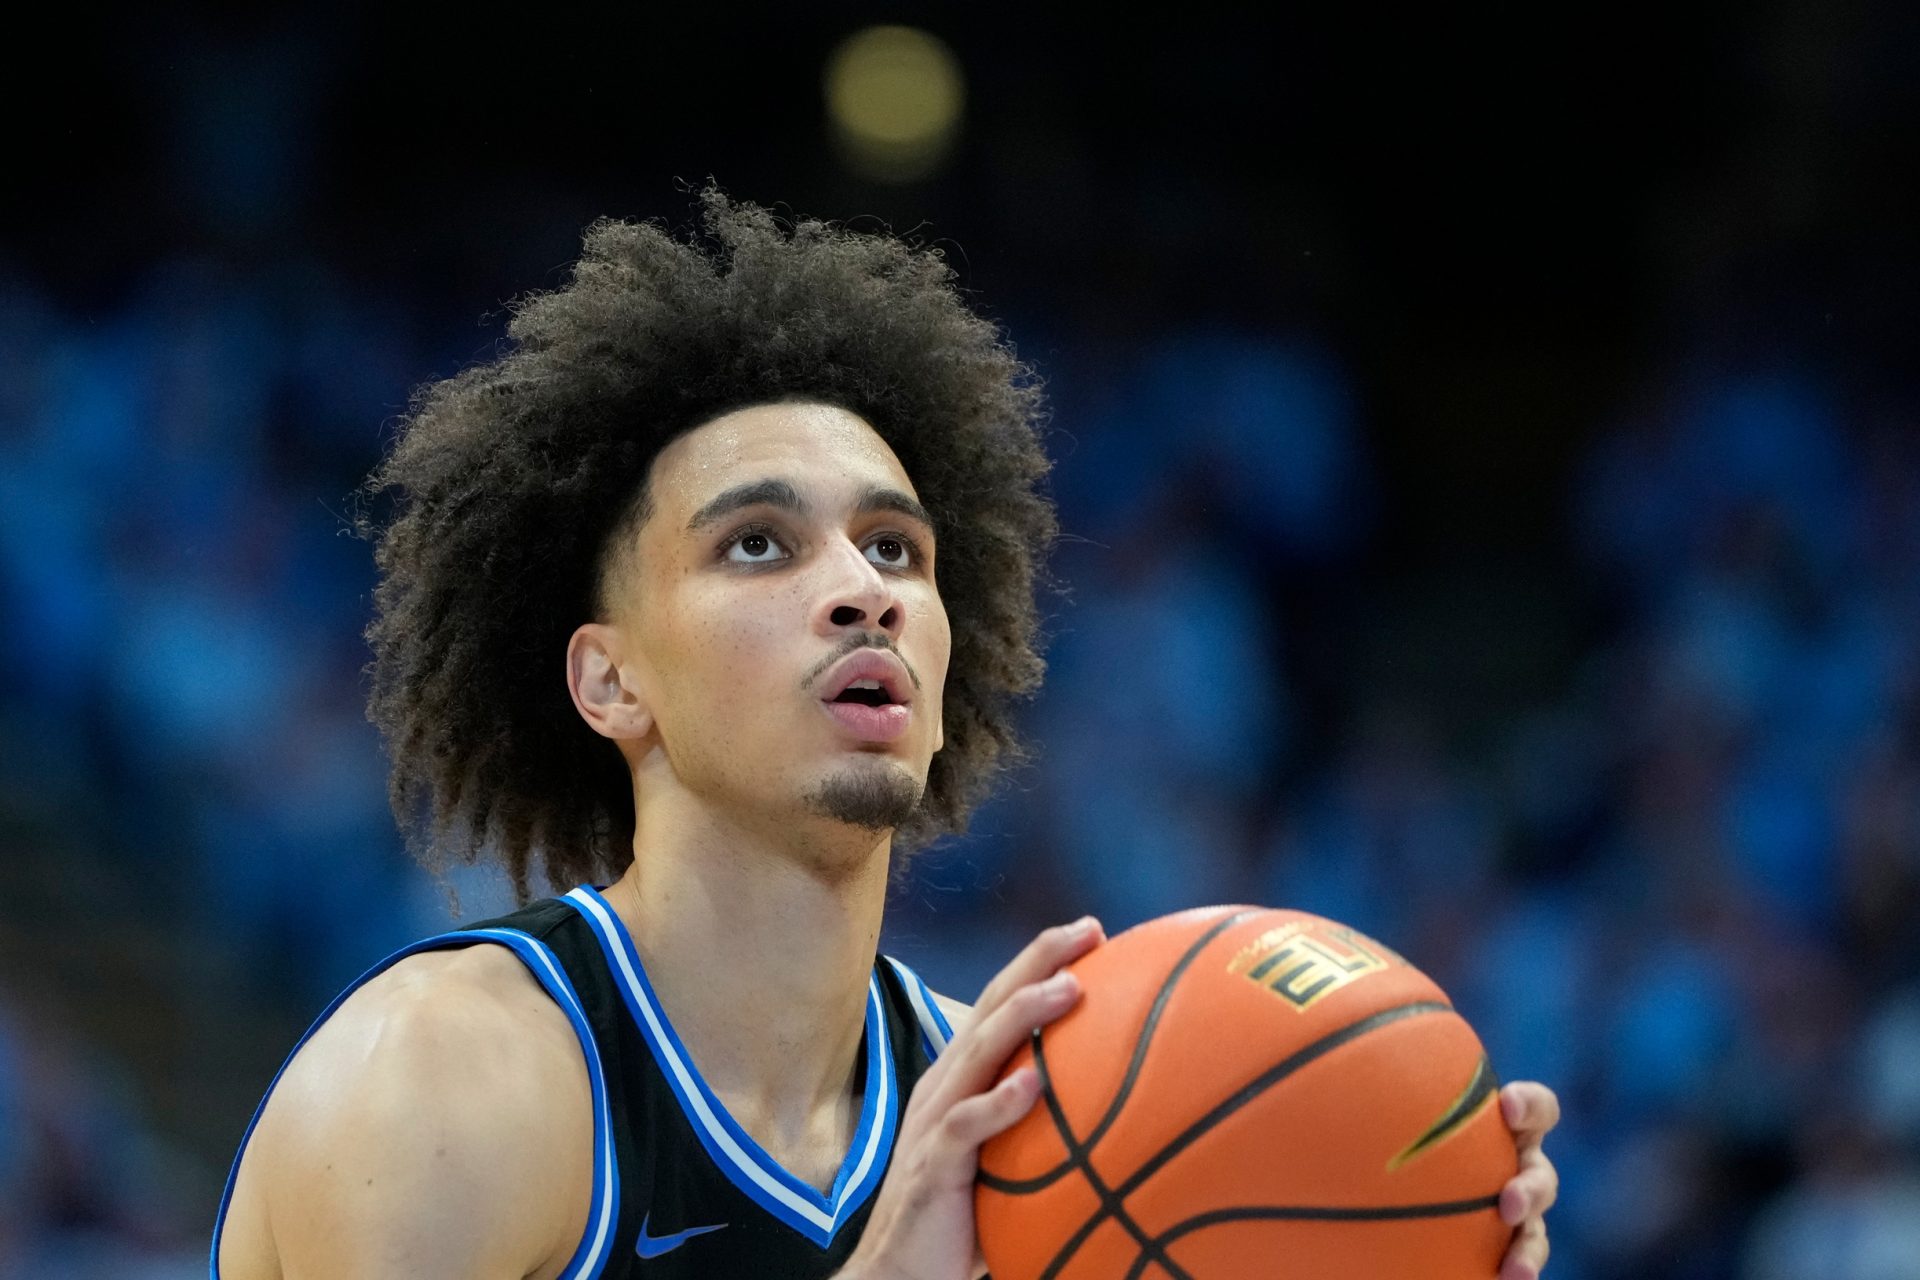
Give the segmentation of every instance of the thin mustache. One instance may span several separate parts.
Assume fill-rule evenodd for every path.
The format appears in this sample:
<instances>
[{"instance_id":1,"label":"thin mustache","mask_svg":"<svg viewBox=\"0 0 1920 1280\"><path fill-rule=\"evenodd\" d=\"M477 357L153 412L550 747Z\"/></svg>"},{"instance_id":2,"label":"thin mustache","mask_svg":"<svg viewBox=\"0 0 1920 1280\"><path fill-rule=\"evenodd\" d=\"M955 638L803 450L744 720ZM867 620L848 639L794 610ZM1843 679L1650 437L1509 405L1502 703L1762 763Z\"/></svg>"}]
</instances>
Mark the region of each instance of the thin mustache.
<instances>
[{"instance_id":1,"label":"thin mustache","mask_svg":"<svg viewBox=\"0 0 1920 1280\"><path fill-rule=\"evenodd\" d=\"M810 689L825 672L848 654L863 648L879 649L892 653L907 670L916 692L921 688L921 680L912 665L886 637L877 638L855 637L851 643L844 643L812 670L803 682L803 689Z\"/></svg>"}]
</instances>

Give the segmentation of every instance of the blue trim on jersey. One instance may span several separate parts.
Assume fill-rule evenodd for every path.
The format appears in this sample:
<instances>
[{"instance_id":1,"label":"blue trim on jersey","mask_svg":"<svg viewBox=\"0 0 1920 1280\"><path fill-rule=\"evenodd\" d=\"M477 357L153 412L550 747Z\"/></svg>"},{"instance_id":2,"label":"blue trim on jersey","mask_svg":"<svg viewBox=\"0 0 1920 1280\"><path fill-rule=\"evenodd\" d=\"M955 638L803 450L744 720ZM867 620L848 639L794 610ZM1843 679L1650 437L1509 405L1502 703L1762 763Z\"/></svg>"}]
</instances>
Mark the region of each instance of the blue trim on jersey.
<instances>
[{"instance_id":1,"label":"blue trim on jersey","mask_svg":"<svg viewBox=\"0 0 1920 1280\"><path fill-rule=\"evenodd\" d=\"M900 977L920 1023L921 1042L930 1061L936 1060L953 1038L953 1030L930 989L911 967L891 956L884 957Z\"/></svg>"},{"instance_id":2,"label":"blue trim on jersey","mask_svg":"<svg viewBox=\"0 0 1920 1280\"><path fill-rule=\"evenodd\" d=\"M898 1086L877 973L869 976L865 1037L866 1051L865 1093L859 1125L830 1192L826 1196L779 1165L734 1119L705 1082L653 991L630 935L607 901L592 887L582 885L561 898L587 919L608 958L609 968L635 1022L694 1131L718 1169L746 1195L779 1220L824 1248L878 1185L890 1156L898 1121Z\"/></svg>"},{"instance_id":3,"label":"blue trim on jersey","mask_svg":"<svg viewBox=\"0 0 1920 1280\"><path fill-rule=\"evenodd\" d=\"M594 1112L592 1209L582 1239L558 1280L590 1280L601 1275L609 1259L618 1203L618 1171L613 1152L610 1111L599 1053L575 990L551 949L519 929L486 928L451 932L415 942L386 957L343 990L313 1022L276 1073L249 1122L224 1186L214 1227L210 1260L210 1280L220 1280L218 1258L224 1223L244 1151L272 1093L289 1065L319 1028L355 991L402 959L423 951L486 943L503 945L512 950L569 1018L583 1051L591 1078Z\"/></svg>"}]
</instances>

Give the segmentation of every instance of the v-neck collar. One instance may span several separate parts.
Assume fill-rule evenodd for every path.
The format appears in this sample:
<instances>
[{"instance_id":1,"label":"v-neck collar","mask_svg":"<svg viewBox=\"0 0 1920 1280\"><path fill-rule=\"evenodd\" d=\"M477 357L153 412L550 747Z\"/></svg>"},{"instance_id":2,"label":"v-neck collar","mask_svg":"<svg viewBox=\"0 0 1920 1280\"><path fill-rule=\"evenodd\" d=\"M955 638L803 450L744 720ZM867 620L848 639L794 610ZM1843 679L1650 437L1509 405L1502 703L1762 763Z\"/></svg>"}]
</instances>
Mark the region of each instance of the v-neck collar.
<instances>
[{"instance_id":1,"label":"v-neck collar","mask_svg":"<svg viewBox=\"0 0 1920 1280\"><path fill-rule=\"evenodd\" d=\"M898 1095L885 1006L877 976L870 972L864 1037L866 1061L864 1096L859 1124L830 1192L824 1194L780 1165L735 1120L705 1082L653 990L627 928L597 889L583 885L562 897L591 926L626 1005L694 1131L716 1165L741 1191L806 1237L825 1247L877 1186L888 1161L897 1125Z\"/></svg>"}]
</instances>

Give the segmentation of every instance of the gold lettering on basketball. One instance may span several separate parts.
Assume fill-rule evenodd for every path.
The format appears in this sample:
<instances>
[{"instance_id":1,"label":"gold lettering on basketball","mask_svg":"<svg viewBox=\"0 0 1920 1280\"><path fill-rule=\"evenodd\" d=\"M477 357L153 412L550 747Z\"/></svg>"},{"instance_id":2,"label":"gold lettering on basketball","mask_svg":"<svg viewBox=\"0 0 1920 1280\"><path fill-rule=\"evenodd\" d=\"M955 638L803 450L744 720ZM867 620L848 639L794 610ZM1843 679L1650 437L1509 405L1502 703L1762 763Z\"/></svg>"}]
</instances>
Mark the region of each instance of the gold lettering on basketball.
<instances>
[{"instance_id":1,"label":"gold lettering on basketball","mask_svg":"<svg viewBox=\"0 0 1920 1280\"><path fill-rule=\"evenodd\" d=\"M1242 974L1303 1012L1334 992L1399 960L1396 954L1346 927L1315 922L1293 922L1268 930L1235 954L1228 966L1230 972Z\"/></svg>"}]
</instances>

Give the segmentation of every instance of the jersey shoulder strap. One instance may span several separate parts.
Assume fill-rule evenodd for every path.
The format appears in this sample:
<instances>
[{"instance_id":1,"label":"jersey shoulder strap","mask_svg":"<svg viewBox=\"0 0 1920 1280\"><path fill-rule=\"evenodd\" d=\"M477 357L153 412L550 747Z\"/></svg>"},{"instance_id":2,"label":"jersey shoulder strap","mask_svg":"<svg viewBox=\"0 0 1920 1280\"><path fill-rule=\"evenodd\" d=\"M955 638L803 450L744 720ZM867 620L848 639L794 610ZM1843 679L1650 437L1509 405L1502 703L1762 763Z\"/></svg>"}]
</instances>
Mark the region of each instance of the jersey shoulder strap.
<instances>
[{"instance_id":1,"label":"jersey shoulder strap","mask_svg":"<svg viewBox=\"0 0 1920 1280\"><path fill-rule=\"evenodd\" d=\"M587 1226L559 1280L586 1280L603 1275L614 1252L619 1200L619 1154L616 1149L625 1099L617 1086L618 1074L607 1070L601 1047L613 1034L604 976L595 981L595 970L565 921L574 914L550 898L501 917L465 925L402 947L367 970L333 999L308 1028L276 1073L248 1123L223 1189L211 1241L210 1278L219 1280L218 1262L222 1232L243 1155L275 1086L304 1045L352 994L400 961L421 952L485 944L501 945L512 951L566 1015L573 1028L589 1072L594 1110L592 1203Z\"/></svg>"},{"instance_id":2,"label":"jersey shoulder strap","mask_svg":"<svg viewBox=\"0 0 1920 1280\"><path fill-rule=\"evenodd\" d=\"M929 1062L938 1058L953 1037L953 1028L927 985L911 967L891 956L883 956L882 973L890 970L900 998L913 1015L919 1029L922 1048Z\"/></svg>"}]
</instances>

